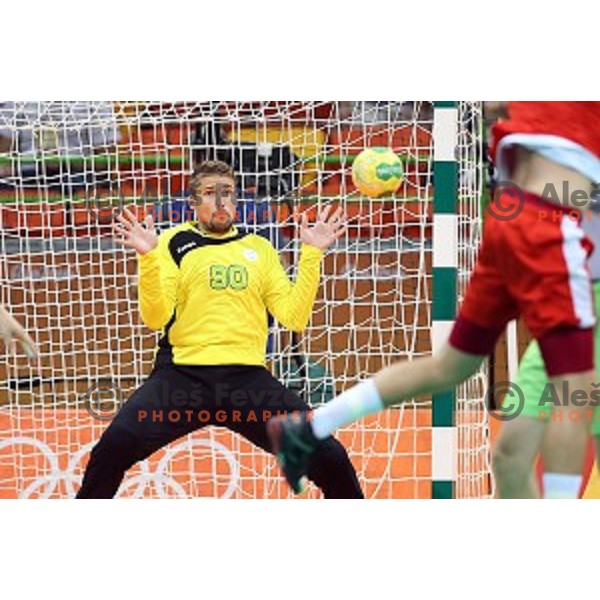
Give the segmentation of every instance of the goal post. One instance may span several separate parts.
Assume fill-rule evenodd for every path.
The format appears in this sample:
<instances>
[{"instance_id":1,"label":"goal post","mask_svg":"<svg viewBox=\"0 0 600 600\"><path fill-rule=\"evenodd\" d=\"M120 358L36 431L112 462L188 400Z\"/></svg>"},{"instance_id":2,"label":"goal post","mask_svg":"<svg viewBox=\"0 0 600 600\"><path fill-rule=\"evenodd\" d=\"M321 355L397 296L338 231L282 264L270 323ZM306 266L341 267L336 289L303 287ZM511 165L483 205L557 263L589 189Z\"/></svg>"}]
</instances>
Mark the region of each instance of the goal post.
<instances>
[{"instance_id":1,"label":"goal post","mask_svg":"<svg viewBox=\"0 0 600 600\"><path fill-rule=\"evenodd\" d=\"M436 352L447 339L456 314L458 251L458 220L457 216L458 170L457 154L458 146L458 102L439 101L434 103L433 144L434 202L433 231L433 266L432 341L432 351ZM452 389L432 395L432 498L454 498L457 467L457 435L455 419L456 403L456 391Z\"/></svg>"},{"instance_id":2,"label":"goal post","mask_svg":"<svg viewBox=\"0 0 600 600\"><path fill-rule=\"evenodd\" d=\"M161 232L191 215L186 189L194 164L208 157L229 161L238 172L240 226L271 239L290 277L295 275L300 245L292 216L296 208L313 218L319 206L343 205L350 218L348 231L324 257L322 281L309 326L298 336L271 322L266 362L274 375L316 407L392 362L428 355L446 336L475 258L480 236L482 180L482 108L478 102L373 101L263 102L206 101L200 102L0 102L0 137L10 141L8 152L0 153L0 299L33 335L41 348L41 372L19 355L4 354L0 363L0 497L70 497L76 492L90 450L119 406L148 376L158 335L146 329L140 320L136 295L136 261L133 252L114 244L110 236L110 214L124 204L132 204L140 216L153 210ZM484 404L486 375L481 373L452 393L416 400L351 425L340 432L368 498L490 497L489 430ZM235 434L220 428L206 428L176 442L130 470L118 496L272 498L291 496L272 458ZM391 147L403 160L405 176L398 193L381 199L364 197L352 186L351 164L360 150L375 146ZM307 495L320 496L312 486Z\"/></svg>"}]
</instances>

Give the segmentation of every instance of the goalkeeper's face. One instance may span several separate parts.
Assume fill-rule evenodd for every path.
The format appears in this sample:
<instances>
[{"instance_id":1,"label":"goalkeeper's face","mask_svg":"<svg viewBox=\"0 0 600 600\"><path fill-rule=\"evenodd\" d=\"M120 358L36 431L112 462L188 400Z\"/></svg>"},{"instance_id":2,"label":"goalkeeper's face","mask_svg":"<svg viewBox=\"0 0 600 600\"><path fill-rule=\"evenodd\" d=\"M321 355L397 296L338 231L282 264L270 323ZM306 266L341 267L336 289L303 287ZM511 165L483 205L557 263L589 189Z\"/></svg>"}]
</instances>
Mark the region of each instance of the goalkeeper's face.
<instances>
[{"instance_id":1,"label":"goalkeeper's face","mask_svg":"<svg viewBox=\"0 0 600 600\"><path fill-rule=\"evenodd\" d=\"M207 230L213 233L227 233L232 227L235 220L237 202L235 192L235 183L230 177L221 175L207 175L201 179L196 195L196 214L198 221Z\"/></svg>"}]
</instances>

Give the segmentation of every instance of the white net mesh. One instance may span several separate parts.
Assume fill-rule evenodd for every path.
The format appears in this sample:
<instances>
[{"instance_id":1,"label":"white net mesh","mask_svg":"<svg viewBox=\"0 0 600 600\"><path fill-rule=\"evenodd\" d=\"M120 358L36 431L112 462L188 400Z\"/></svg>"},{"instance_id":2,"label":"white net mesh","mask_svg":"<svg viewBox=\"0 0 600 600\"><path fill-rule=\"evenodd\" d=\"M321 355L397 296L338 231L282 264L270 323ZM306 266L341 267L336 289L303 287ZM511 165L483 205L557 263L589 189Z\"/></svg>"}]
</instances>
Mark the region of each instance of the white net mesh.
<instances>
[{"instance_id":1,"label":"white net mesh","mask_svg":"<svg viewBox=\"0 0 600 600\"><path fill-rule=\"evenodd\" d=\"M312 209L328 203L344 205L352 221L347 235L326 255L323 282L309 328L299 337L272 325L268 365L279 378L316 406L388 363L429 353L431 348L432 104L426 102L210 102L61 102L0 104L0 222L2 301L35 337L42 351L41 375L22 357L7 356L0 368L0 497L65 497L76 493L89 449L108 423L89 414L82 397L99 382L128 396L149 374L156 337L140 323L135 292L135 256L112 243L108 223L99 221L94 212L106 215L108 200L135 203L138 211L158 206L165 229L186 216L186 187L193 164L204 158L222 158L234 164L240 177L240 219L245 227L272 239L292 277L299 249L290 215L295 207ZM273 459L227 429L207 428L179 441L132 469L118 493L123 496L288 497ZM356 467L367 497L429 497L431 474L431 404L407 405L360 422L339 434ZM460 103L460 282L472 268L479 237L482 141L480 105ZM459 427L459 496L481 496L490 494L487 426L482 404L484 374L460 389L457 419ZM404 160L405 181L394 197L376 201L359 195L350 181L351 158L368 146L390 146Z\"/></svg>"}]
</instances>

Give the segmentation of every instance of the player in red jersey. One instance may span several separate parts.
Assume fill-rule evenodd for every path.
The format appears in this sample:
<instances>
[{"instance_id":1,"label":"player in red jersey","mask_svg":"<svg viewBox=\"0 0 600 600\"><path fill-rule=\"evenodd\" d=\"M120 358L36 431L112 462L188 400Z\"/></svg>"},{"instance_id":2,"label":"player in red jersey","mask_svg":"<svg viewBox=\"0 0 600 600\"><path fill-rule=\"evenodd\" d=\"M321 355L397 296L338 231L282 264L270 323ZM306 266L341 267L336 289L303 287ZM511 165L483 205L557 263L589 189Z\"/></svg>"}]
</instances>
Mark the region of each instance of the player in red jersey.
<instances>
[{"instance_id":1,"label":"player in red jersey","mask_svg":"<svg viewBox=\"0 0 600 600\"><path fill-rule=\"evenodd\" d=\"M494 198L500 206L513 203L519 195L519 212L512 217L491 215L485 220L484 237L465 297L448 341L436 355L391 365L314 412L310 421L298 422L276 418L268 423L269 433L287 480L296 492L301 491L306 462L319 443L337 429L356 420L418 396L450 389L474 374L494 346L509 320L521 316L539 345L550 381L559 396L560 406L583 412L588 406L592 383L595 379L593 337L595 318L591 282L586 262L592 246L579 225L580 210L587 208L593 187L600 181L600 102L510 102L507 107L508 118L497 122L493 129L492 155L502 179L509 185ZM587 441L585 418L564 422L550 422L548 433L564 460L554 465L556 472L546 490L547 497L577 497ZM578 396L577 407L566 390L582 390L586 400Z\"/></svg>"}]
</instances>

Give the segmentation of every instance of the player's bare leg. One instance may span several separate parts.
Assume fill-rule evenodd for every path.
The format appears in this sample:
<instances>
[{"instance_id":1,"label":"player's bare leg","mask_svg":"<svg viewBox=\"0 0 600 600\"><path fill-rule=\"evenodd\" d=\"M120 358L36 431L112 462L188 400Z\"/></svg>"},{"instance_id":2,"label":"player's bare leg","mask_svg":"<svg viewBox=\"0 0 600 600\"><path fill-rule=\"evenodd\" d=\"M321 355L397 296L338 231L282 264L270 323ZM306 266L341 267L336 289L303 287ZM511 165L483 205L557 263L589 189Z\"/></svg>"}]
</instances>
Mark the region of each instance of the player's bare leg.
<instances>
[{"instance_id":1,"label":"player's bare leg","mask_svg":"<svg viewBox=\"0 0 600 600\"><path fill-rule=\"evenodd\" d=\"M552 450L548 467L554 467L548 470L570 474L580 474L584 464L589 438L589 426L591 407L587 404L578 407L560 394L556 394L560 399L560 408L555 408L553 417L549 420L547 434L548 445ZM551 380L557 390L568 388L572 401L578 389L589 398L592 389L591 383L596 381L597 375L594 370L589 372ZM560 452L563 447L569 451Z\"/></svg>"},{"instance_id":2,"label":"player's bare leg","mask_svg":"<svg viewBox=\"0 0 600 600\"><path fill-rule=\"evenodd\" d=\"M589 399L592 390L591 383L596 380L596 371L591 371L562 378L555 378L550 382L554 384L560 403L559 408L555 408L552 416L547 425L544 460L544 485L546 498L577 498L579 494L589 438L589 419L594 409L587 403L583 406L577 406L571 401L579 391ZM566 387L569 391L570 399L564 397L563 391Z\"/></svg>"},{"instance_id":3,"label":"player's bare leg","mask_svg":"<svg viewBox=\"0 0 600 600\"><path fill-rule=\"evenodd\" d=\"M550 493L545 496L559 497L559 493L553 491L558 485L563 491L565 497L573 498L578 495L581 485L581 473L587 447L588 436L587 427L572 428L569 418L574 418L574 406L555 412L554 423L560 423L567 426L551 427L544 421L522 416L504 423L494 450L492 465L499 498L540 498L540 493L534 468L537 455L541 454L545 470L549 474L544 477L545 488L550 487ZM591 408L581 407L579 419L582 424L589 424L589 415L594 413ZM600 441L596 438L596 453L600 459ZM579 451L574 453L570 450L574 444L578 445ZM568 386L578 385L571 379ZM554 385L563 385L555 380ZM565 453L565 443L569 449Z\"/></svg>"},{"instance_id":4,"label":"player's bare leg","mask_svg":"<svg viewBox=\"0 0 600 600\"><path fill-rule=\"evenodd\" d=\"M447 344L436 355L397 363L383 369L373 377L346 391L314 412L311 419L300 423L282 418L271 419L268 424L268 430L274 451L278 456L287 480L294 491L299 494L303 487L301 481L306 472L308 460L321 440L327 439L334 431L359 419L416 397L452 388L474 374L486 356L463 353Z\"/></svg>"},{"instance_id":5,"label":"player's bare leg","mask_svg":"<svg viewBox=\"0 0 600 600\"><path fill-rule=\"evenodd\" d=\"M380 395L383 409L395 405L423 394L428 394L448 389L455 386L464 381L476 372L486 356L469 354L458 350L446 343L436 355L421 358L411 361L398 362L383 369L376 374L373 381Z\"/></svg>"},{"instance_id":6,"label":"player's bare leg","mask_svg":"<svg viewBox=\"0 0 600 600\"><path fill-rule=\"evenodd\" d=\"M504 499L516 498L533 499L539 498L540 494L534 472L534 465L544 438L547 423L527 417L521 416L504 423L493 453L492 465L498 496Z\"/></svg>"}]
</instances>

